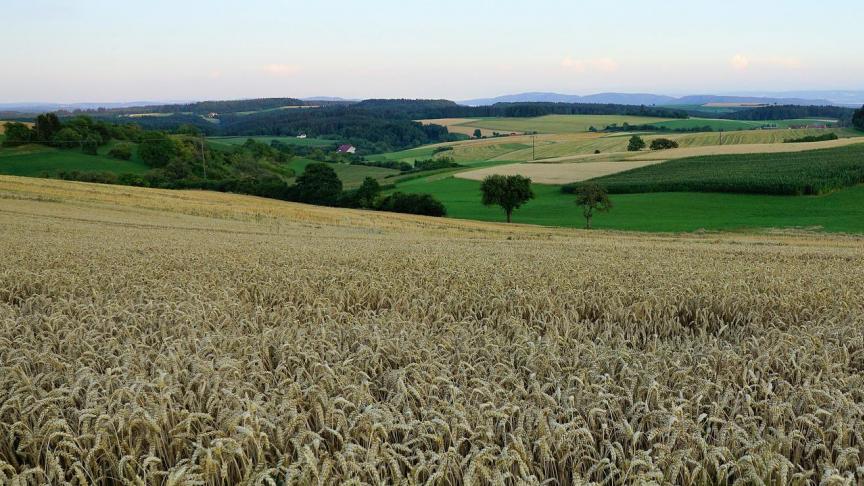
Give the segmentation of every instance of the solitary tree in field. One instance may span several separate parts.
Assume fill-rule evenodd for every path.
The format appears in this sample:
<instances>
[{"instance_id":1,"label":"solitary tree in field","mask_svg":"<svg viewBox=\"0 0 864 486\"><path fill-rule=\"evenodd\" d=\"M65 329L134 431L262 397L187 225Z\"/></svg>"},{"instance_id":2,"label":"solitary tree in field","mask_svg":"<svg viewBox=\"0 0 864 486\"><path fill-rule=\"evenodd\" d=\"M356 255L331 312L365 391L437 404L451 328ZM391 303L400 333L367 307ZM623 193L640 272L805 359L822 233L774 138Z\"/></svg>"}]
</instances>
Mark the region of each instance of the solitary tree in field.
<instances>
[{"instance_id":1,"label":"solitary tree in field","mask_svg":"<svg viewBox=\"0 0 864 486\"><path fill-rule=\"evenodd\" d=\"M480 138L482 137L482 132L479 128L474 130L474 137L479 139Z\"/></svg>"},{"instance_id":2,"label":"solitary tree in field","mask_svg":"<svg viewBox=\"0 0 864 486\"><path fill-rule=\"evenodd\" d=\"M853 124L856 128L860 130L864 130L864 105L862 108L856 111L853 116Z\"/></svg>"},{"instance_id":3,"label":"solitary tree in field","mask_svg":"<svg viewBox=\"0 0 864 486\"><path fill-rule=\"evenodd\" d=\"M583 208L583 215L586 220L586 229L591 229L591 222L595 211L600 212L608 212L612 207L612 203L609 198L606 189L599 185L595 184L584 184L576 190L577 198L576 203Z\"/></svg>"},{"instance_id":4,"label":"solitary tree in field","mask_svg":"<svg viewBox=\"0 0 864 486\"><path fill-rule=\"evenodd\" d=\"M646 144L642 138L636 135L631 137L628 146L628 151L637 151L641 150L645 148Z\"/></svg>"},{"instance_id":5,"label":"solitary tree in field","mask_svg":"<svg viewBox=\"0 0 864 486\"><path fill-rule=\"evenodd\" d=\"M483 180L481 185L482 199L483 204L488 206L493 205L498 205L505 211L507 223L511 223L513 211L535 197L531 185L531 179L518 175L490 175Z\"/></svg>"}]
</instances>

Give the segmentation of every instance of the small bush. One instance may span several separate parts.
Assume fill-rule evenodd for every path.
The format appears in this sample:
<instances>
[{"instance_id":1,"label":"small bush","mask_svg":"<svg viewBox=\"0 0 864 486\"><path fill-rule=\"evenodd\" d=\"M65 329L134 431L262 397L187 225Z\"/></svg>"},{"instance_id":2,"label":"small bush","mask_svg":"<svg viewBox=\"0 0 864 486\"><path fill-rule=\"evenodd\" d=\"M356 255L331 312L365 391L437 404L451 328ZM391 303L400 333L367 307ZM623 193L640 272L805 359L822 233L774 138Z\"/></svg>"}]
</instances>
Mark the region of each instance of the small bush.
<instances>
[{"instance_id":1,"label":"small bush","mask_svg":"<svg viewBox=\"0 0 864 486\"><path fill-rule=\"evenodd\" d=\"M809 143L814 142L836 140L840 138L833 132L825 134L816 136L807 136L799 138L793 139L786 139L783 143Z\"/></svg>"},{"instance_id":2,"label":"small bush","mask_svg":"<svg viewBox=\"0 0 864 486\"><path fill-rule=\"evenodd\" d=\"M453 158L447 157L441 157L443 158L435 159L421 160L415 161L413 169L415 171L428 171L449 168L460 167L460 164L456 163Z\"/></svg>"},{"instance_id":3,"label":"small bush","mask_svg":"<svg viewBox=\"0 0 864 486\"><path fill-rule=\"evenodd\" d=\"M108 156L115 159L122 160L130 160L132 156L132 148L131 144L122 143L115 146L108 152Z\"/></svg>"},{"instance_id":4,"label":"small bush","mask_svg":"<svg viewBox=\"0 0 864 486\"><path fill-rule=\"evenodd\" d=\"M432 196L427 194L409 194L397 192L384 197L378 205L377 209L392 212L442 217L446 215L446 209L444 205Z\"/></svg>"},{"instance_id":5,"label":"small bush","mask_svg":"<svg viewBox=\"0 0 864 486\"><path fill-rule=\"evenodd\" d=\"M650 145L650 150L662 150L678 148L679 146L678 142L669 139L663 138L659 138L652 141Z\"/></svg>"}]
</instances>

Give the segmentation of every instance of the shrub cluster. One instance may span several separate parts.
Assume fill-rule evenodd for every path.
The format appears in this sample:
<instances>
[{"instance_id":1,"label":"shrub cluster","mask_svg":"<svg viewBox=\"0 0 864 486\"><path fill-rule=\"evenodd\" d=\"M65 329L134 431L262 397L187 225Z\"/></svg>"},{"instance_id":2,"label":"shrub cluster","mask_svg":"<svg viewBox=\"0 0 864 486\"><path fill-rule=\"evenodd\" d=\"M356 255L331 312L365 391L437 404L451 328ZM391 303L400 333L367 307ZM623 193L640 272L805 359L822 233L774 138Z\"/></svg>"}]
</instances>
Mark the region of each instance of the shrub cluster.
<instances>
[{"instance_id":1,"label":"shrub cluster","mask_svg":"<svg viewBox=\"0 0 864 486\"><path fill-rule=\"evenodd\" d=\"M840 138L833 132L825 134L816 136L807 136L799 138L785 140L784 143L807 143L814 142L836 140Z\"/></svg>"},{"instance_id":2,"label":"shrub cluster","mask_svg":"<svg viewBox=\"0 0 864 486\"><path fill-rule=\"evenodd\" d=\"M676 141L664 138L659 138L652 141L650 145L650 150L662 150L678 148L679 146L678 142Z\"/></svg>"},{"instance_id":3,"label":"shrub cluster","mask_svg":"<svg viewBox=\"0 0 864 486\"><path fill-rule=\"evenodd\" d=\"M377 206L377 209L384 211L441 217L447 214L445 206L439 201L429 194L414 194L395 192L383 198Z\"/></svg>"}]
</instances>

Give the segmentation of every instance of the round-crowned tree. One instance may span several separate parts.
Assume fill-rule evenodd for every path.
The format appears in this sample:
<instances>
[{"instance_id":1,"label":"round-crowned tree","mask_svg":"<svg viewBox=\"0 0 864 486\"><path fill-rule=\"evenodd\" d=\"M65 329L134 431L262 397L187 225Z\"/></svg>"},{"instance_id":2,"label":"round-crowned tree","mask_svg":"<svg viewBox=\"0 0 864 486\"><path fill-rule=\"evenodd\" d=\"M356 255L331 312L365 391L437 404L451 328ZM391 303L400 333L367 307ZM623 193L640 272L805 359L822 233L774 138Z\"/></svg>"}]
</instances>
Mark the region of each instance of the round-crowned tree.
<instances>
[{"instance_id":1,"label":"round-crowned tree","mask_svg":"<svg viewBox=\"0 0 864 486\"><path fill-rule=\"evenodd\" d=\"M335 171L331 166L325 163L312 163L307 166L302 174L297 179L294 188L296 196L299 201L312 204L331 205L336 203L342 194L343 185Z\"/></svg>"},{"instance_id":2,"label":"round-crowned tree","mask_svg":"<svg viewBox=\"0 0 864 486\"><path fill-rule=\"evenodd\" d=\"M483 180L481 185L482 201L484 205L497 205L504 209L507 222L511 222L513 211L535 197L531 185L531 179L520 175L490 175Z\"/></svg>"}]
</instances>

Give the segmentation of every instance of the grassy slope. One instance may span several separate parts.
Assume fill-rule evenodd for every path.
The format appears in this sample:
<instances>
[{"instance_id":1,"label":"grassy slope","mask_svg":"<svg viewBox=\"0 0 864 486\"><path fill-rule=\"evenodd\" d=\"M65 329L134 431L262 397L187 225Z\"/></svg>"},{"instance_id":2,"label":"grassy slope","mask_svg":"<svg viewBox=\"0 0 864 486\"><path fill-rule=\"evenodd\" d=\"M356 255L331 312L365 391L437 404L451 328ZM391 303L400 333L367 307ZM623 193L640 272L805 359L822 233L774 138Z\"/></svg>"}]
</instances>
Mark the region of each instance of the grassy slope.
<instances>
[{"instance_id":1,"label":"grassy slope","mask_svg":"<svg viewBox=\"0 0 864 486\"><path fill-rule=\"evenodd\" d=\"M372 177L380 181L382 184L387 183L386 177L401 174L398 170L383 168L358 165L340 164L327 164L333 167L346 189L359 187L366 177ZM301 174L305 169L307 165L318 162L310 159L295 157L286 165L290 168L294 170L296 175Z\"/></svg>"},{"instance_id":2,"label":"grassy slope","mask_svg":"<svg viewBox=\"0 0 864 486\"><path fill-rule=\"evenodd\" d=\"M54 148L32 145L0 149L0 173L9 175L30 176L40 176L47 173L52 175L62 171L99 172L110 172L118 174L129 173L140 174L149 170L148 166L136 158L129 161L122 161L105 156L111 145L99 149L100 155L87 155L75 150L61 150Z\"/></svg>"},{"instance_id":3,"label":"grassy slope","mask_svg":"<svg viewBox=\"0 0 864 486\"><path fill-rule=\"evenodd\" d=\"M611 197L615 206L611 213L596 215L594 225L599 228L642 231L683 232L700 230L726 230L772 228L821 228L829 232L864 233L864 186L857 186L824 196L766 196L700 193L664 193L617 195ZM480 202L480 182L448 177L430 181L423 178L408 181L398 185L400 191L432 194L444 203L450 217L486 221L503 221L503 213L498 207L485 207ZM514 222L552 226L581 227L585 224L580 209L575 205L573 196L561 193L559 186L541 185L534 184L534 189L537 197L514 213Z\"/></svg>"},{"instance_id":4,"label":"grassy slope","mask_svg":"<svg viewBox=\"0 0 864 486\"><path fill-rule=\"evenodd\" d=\"M493 130L522 132L527 131L536 131L542 133L575 133L586 132L592 126L599 129L611 124L616 123L620 125L626 122L630 124L646 124L667 120L661 118L612 115L548 115L534 118L482 118L463 124L465 126L484 128Z\"/></svg>"},{"instance_id":5,"label":"grassy slope","mask_svg":"<svg viewBox=\"0 0 864 486\"><path fill-rule=\"evenodd\" d=\"M231 146L238 145L242 145L246 140L250 138L263 143L270 144L274 139L286 144L302 146L329 146L337 144L339 142L332 140L311 138L299 139L295 137L281 136L236 136L234 137L208 137L208 143L215 145L227 145Z\"/></svg>"},{"instance_id":6,"label":"grassy slope","mask_svg":"<svg viewBox=\"0 0 864 486\"><path fill-rule=\"evenodd\" d=\"M616 133L612 134L570 133L537 135L532 141L532 136L516 136L464 141L446 144L455 149L438 155L452 157L459 163L481 160L516 161L531 161L533 155L538 160L592 154L597 151L603 154L619 153L628 158L635 154L625 152L631 134ZM863 133L847 129L820 130L816 129L749 130L725 132L683 133L666 133L644 134L643 138L649 143L655 138L669 138L678 141L681 147L709 147L718 145L722 135L723 145L764 144L783 143L785 140L834 132L842 138L860 137ZM426 146L405 151L370 156L370 160L402 160L411 162L415 159L423 159L432 157L435 146ZM536 145L532 151L532 143Z\"/></svg>"},{"instance_id":7,"label":"grassy slope","mask_svg":"<svg viewBox=\"0 0 864 486\"><path fill-rule=\"evenodd\" d=\"M789 153L727 155L685 158L639 168L595 179L614 193L635 193L681 191L781 194L803 194L820 193L837 188L864 182L864 143L845 147Z\"/></svg>"},{"instance_id":8,"label":"grassy slope","mask_svg":"<svg viewBox=\"0 0 864 486\"><path fill-rule=\"evenodd\" d=\"M425 160L433 158L436 155L435 150L436 146L432 145L425 145L417 148L394 152L372 155L367 157L368 160L373 161L404 161L412 164L415 160ZM447 155L452 152L443 152L443 155Z\"/></svg>"}]
</instances>

